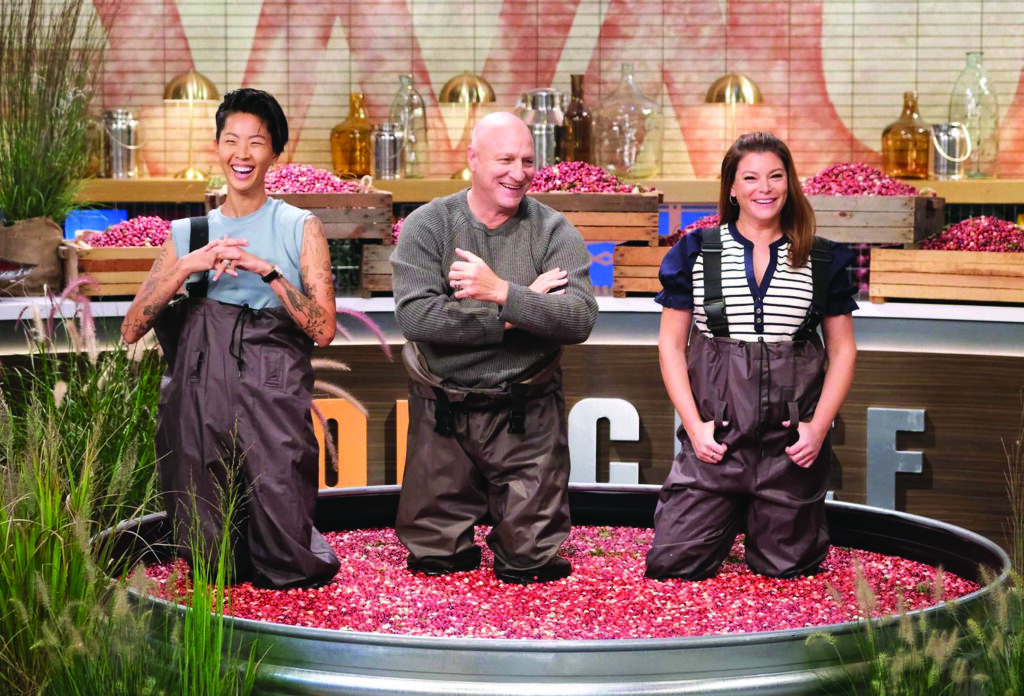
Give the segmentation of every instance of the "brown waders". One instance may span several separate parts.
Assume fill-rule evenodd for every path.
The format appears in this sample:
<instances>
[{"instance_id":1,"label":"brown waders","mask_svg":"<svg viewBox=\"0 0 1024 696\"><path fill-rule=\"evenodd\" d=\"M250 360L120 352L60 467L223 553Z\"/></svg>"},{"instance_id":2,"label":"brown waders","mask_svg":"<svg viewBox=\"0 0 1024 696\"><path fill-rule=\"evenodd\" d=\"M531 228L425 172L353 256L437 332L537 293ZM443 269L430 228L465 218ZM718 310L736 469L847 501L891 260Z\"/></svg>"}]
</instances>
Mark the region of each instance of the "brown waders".
<instances>
[{"instance_id":1,"label":"brown waders","mask_svg":"<svg viewBox=\"0 0 1024 696\"><path fill-rule=\"evenodd\" d=\"M568 495L569 465L564 400L558 356L532 376L505 388L469 390L446 386L428 371L413 341L402 352L410 377L408 454L396 525L396 534L408 550L409 569L436 575L478 568L482 551L474 543L474 526L489 512L494 523L486 542L495 554L495 575L508 582L533 582L566 577L571 571L570 563L556 554L570 530Z\"/></svg>"},{"instance_id":2,"label":"brown waders","mask_svg":"<svg viewBox=\"0 0 1024 696\"><path fill-rule=\"evenodd\" d=\"M233 480L243 497L240 525L231 538L238 580L253 572L256 585L280 588L328 583L340 568L336 555L312 524L318 483L318 448L312 428L310 410L314 375L310 363L313 344L282 307L258 310L193 297L166 308L157 327L168 365L161 392L156 439L159 474L168 513L183 556L192 563L199 550L192 547L195 514L206 562L214 563L221 536L222 520L219 504L222 490Z\"/></svg>"},{"instance_id":3,"label":"brown waders","mask_svg":"<svg viewBox=\"0 0 1024 696\"><path fill-rule=\"evenodd\" d=\"M655 536L647 558L646 576L656 578L677 577L695 581L713 576L728 554L736 534L745 531L746 563L757 573L777 577L791 577L815 573L830 548L824 506L831 456L830 438L826 438L815 462L808 468L797 467L783 450L796 439L796 423L811 420L825 379L826 353L817 334L803 341L772 343L739 341L727 338L708 338L694 328L689 349L689 376L701 420L716 422L716 439L729 448L717 465L699 461L682 427L679 431L682 447L662 488L655 516Z\"/></svg>"}]
</instances>

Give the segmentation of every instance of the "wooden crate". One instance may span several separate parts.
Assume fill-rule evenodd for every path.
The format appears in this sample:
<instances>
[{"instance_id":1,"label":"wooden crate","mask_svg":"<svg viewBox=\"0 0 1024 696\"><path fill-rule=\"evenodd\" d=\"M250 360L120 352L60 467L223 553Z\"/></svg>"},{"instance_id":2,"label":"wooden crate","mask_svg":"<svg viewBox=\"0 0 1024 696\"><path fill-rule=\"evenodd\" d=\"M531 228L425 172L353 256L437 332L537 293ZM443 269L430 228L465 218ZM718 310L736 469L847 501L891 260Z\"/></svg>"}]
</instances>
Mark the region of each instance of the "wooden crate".
<instances>
[{"instance_id":1,"label":"wooden crate","mask_svg":"<svg viewBox=\"0 0 1024 696\"><path fill-rule=\"evenodd\" d=\"M369 297L375 293L393 293L392 269L390 263L390 257L396 247L392 245L374 244L363 244L360 270L360 292L363 297Z\"/></svg>"},{"instance_id":2,"label":"wooden crate","mask_svg":"<svg viewBox=\"0 0 1024 696\"><path fill-rule=\"evenodd\" d=\"M1015 303L1024 303L1024 253L975 252L910 249L871 249L869 295L873 303L891 299L950 300Z\"/></svg>"},{"instance_id":3,"label":"wooden crate","mask_svg":"<svg viewBox=\"0 0 1024 696\"><path fill-rule=\"evenodd\" d=\"M563 213L588 242L608 241L617 242L636 241L655 246L658 241L658 219L662 193L656 192L630 194L553 192L528 194L533 198Z\"/></svg>"},{"instance_id":4,"label":"wooden crate","mask_svg":"<svg viewBox=\"0 0 1024 696\"><path fill-rule=\"evenodd\" d=\"M910 244L924 239L939 232L945 224L944 199L930 196L808 196L815 213L818 234L834 241L849 243L889 243Z\"/></svg>"},{"instance_id":5,"label":"wooden crate","mask_svg":"<svg viewBox=\"0 0 1024 696\"><path fill-rule=\"evenodd\" d=\"M314 213L322 222L328 239L389 239L393 220L392 205L392 196L391 192L374 190L365 193L269 194L274 198ZM206 210L222 205L226 196L222 194L208 194L206 200Z\"/></svg>"},{"instance_id":6,"label":"wooden crate","mask_svg":"<svg viewBox=\"0 0 1024 696\"><path fill-rule=\"evenodd\" d=\"M80 239L73 242L64 242L60 252L64 260L66 284L70 284L76 281L80 276L87 275L97 282L84 285L81 289L82 294L94 296L134 296L149 273L153 263L160 251L160 247L90 247Z\"/></svg>"},{"instance_id":7,"label":"wooden crate","mask_svg":"<svg viewBox=\"0 0 1024 696\"><path fill-rule=\"evenodd\" d=\"M661 284L658 278L658 272L663 259L671 247L619 245L614 251L613 282L612 294L616 297L625 297L631 294L645 294L656 293L661 290Z\"/></svg>"}]
</instances>

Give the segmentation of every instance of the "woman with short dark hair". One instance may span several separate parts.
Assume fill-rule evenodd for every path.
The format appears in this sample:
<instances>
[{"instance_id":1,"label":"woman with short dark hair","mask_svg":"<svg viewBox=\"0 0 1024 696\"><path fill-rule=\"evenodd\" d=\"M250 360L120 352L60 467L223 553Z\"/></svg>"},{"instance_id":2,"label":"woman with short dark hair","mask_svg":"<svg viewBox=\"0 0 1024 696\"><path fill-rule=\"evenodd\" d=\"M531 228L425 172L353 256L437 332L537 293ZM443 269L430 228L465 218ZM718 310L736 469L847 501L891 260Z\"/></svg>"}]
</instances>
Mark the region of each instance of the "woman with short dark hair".
<instances>
[{"instance_id":1,"label":"woman with short dark hair","mask_svg":"<svg viewBox=\"0 0 1024 696\"><path fill-rule=\"evenodd\" d=\"M132 344L155 326L169 365L161 391L156 440L160 480L176 541L190 564L198 553L214 564L222 533L220 499L233 483L243 491L242 522L232 539L236 581L251 578L258 587L283 588L329 583L340 566L337 557L312 524L318 481L318 450L310 415L313 379L311 356L313 345L327 346L336 334L335 301L327 243L320 221L308 212L266 196L264 177L287 143L289 126L275 97L261 90L241 89L228 93L216 113L216 148L228 189L225 203L205 217L173 221L170 235L126 315L121 333ZM189 297L170 304L183 284ZM199 539L204 547L198 550L189 542Z\"/></svg>"}]
</instances>

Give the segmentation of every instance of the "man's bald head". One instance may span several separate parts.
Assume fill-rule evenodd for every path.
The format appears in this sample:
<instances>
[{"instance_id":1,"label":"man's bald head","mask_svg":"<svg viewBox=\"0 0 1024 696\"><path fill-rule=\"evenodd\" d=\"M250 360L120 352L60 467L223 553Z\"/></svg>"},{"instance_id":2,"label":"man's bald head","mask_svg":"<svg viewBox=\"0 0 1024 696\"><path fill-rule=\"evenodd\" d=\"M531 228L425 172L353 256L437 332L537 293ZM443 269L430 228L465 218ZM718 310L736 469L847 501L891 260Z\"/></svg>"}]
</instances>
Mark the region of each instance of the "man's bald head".
<instances>
[{"instance_id":1,"label":"man's bald head","mask_svg":"<svg viewBox=\"0 0 1024 696\"><path fill-rule=\"evenodd\" d=\"M494 112L485 116L478 121L472 133L470 146L476 148L489 141L496 131L503 131L507 129L511 129L528 138L532 141L532 135L526 125L521 118L510 112Z\"/></svg>"}]
</instances>

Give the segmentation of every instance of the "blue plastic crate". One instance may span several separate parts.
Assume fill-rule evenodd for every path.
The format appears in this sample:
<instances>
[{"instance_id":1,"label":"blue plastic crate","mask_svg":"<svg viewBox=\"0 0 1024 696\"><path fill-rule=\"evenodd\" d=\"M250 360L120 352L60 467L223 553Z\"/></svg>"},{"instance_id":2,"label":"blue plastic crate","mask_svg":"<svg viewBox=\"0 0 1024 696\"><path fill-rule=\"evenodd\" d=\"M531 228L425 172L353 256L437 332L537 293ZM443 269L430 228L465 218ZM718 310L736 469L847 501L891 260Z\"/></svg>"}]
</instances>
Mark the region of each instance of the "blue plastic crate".
<instances>
[{"instance_id":1,"label":"blue plastic crate","mask_svg":"<svg viewBox=\"0 0 1024 696\"><path fill-rule=\"evenodd\" d=\"M112 225L126 221L128 217L127 210L119 209L81 209L70 212L65 222L64 233L64 239L74 239L79 230L96 230L101 231Z\"/></svg>"}]
</instances>

